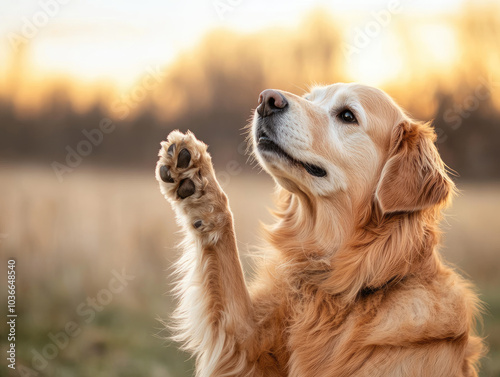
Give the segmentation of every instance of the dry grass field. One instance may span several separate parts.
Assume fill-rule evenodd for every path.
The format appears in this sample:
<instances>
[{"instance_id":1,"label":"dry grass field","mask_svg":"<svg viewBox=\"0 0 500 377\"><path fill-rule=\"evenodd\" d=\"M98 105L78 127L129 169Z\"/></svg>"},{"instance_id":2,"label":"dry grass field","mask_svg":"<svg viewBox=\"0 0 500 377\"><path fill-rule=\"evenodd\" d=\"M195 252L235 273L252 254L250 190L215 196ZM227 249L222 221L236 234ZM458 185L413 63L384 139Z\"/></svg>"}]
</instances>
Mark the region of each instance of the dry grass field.
<instances>
[{"instance_id":1,"label":"dry grass field","mask_svg":"<svg viewBox=\"0 0 500 377\"><path fill-rule=\"evenodd\" d=\"M191 376L193 366L192 360L166 339L158 318L167 318L173 307L173 299L169 293L169 268L176 257L175 243L179 238L172 211L160 194L152 172L93 170L77 169L60 184L50 168L18 165L1 165L0 170L0 246L1 253L0 279L6 279L6 260L13 257L17 263L17 371L10 374L2 361L0 375L66 377ZM482 376L500 376L500 235L498 218L500 211L500 184L458 184L462 192L447 215L443 228L446 234L442 253L475 282L487 306L483 329L491 351L482 368ZM266 175L254 173L231 176L225 188L229 195L239 238L240 251L245 255L252 255L252 246L260 243L258 235L259 221L272 221L267 209L272 206L273 183ZM3 326L0 345L2 356L8 350ZM124 270L127 277L117 289L116 278ZM250 273L250 259L245 256L244 263ZM0 292L3 303L6 292Z\"/></svg>"}]
</instances>

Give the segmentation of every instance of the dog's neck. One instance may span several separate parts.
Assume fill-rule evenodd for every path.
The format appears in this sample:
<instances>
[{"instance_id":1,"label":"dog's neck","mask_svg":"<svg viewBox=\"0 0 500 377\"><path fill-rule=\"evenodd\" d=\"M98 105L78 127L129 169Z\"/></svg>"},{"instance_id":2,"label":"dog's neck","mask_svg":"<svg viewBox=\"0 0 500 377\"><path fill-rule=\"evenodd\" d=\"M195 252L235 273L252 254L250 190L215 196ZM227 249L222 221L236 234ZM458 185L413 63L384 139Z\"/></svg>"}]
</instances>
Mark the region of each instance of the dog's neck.
<instances>
[{"instance_id":1,"label":"dog's neck","mask_svg":"<svg viewBox=\"0 0 500 377\"><path fill-rule=\"evenodd\" d=\"M329 259L340 247L348 235L348 231L352 226L347 219L352 219L351 211L347 206L342 204L343 198L324 200L316 198L312 199L304 193L292 193L279 188L277 194L277 210L273 212L277 220L275 224L267 228L268 241L280 251L286 259L307 260Z\"/></svg>"},{"instance_id":2,"label":"dog's neck","mask_svg":"<svg viewBox=\"0 0 500 377\"><path fill-rule=\"evenodd\" d=\"M316 285L332 294L345 296L347 300L353 300L360 292L385 286L389 282L396 282L412 274L434 274L441 265L435 247L439 241L439 233L437 226L439 211L418 212L383 215L373 201L369 200L355 204L344 193L335 198L312 198L303 194L293 194L280 189L278 201L277 223L266 229L268 240L280 254L284 263L294 280L299 280Z\"/></svg>"}]
</instances>

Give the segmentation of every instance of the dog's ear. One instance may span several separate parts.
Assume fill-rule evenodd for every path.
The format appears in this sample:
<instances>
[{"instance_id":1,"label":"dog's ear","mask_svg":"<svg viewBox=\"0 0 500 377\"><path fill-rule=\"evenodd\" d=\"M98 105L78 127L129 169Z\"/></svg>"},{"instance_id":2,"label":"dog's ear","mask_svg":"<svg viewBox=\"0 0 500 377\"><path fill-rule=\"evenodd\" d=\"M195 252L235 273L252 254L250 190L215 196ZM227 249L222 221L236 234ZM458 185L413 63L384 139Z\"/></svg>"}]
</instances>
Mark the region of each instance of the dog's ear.
<instances>
[{"instance_id":1,"label":"dog's ear","mask_svg":"<svg viewBox=\"0 0 500 377\"><path fill-rule=\"evenodd\" d=\"M384 167L376 190L375 197L383 213L404 212L413 212L434 206L446 202L454 191L454 184L448 176L443 163L434 144L436 136L429 124L424 124L407 121L403 121L394 129L391 139L391 148L388 161Z\"/></svg>"}]
</instances>

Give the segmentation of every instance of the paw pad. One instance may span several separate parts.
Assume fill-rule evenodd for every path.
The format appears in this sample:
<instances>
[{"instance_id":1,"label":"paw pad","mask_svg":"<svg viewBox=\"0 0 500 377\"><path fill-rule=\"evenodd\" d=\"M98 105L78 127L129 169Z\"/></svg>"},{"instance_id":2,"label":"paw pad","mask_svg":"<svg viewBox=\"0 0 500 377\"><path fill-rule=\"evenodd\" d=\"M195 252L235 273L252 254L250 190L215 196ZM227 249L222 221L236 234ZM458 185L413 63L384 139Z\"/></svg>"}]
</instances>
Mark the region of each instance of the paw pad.
<instances>
[{"instance_id":1,"label":"paw pad","mask_svg":"<svg viewBox=\"0 0 500 377\"><path fill-rule=\"evenodd\" d=\"M191 156L190 152L186 149L182 149L179 153L177 159L177 168L186 168L188 167L191 160Z\"/></svg>"},{"instance_id":2,"label":"paw pad","mask_svg":"<svg viewBox=\"0 0 500 377\"><path fill-rule=\"evenodd\" d=\"M175 180L171 177L170 170L167 165L164 165L160 167L160 178L165 182L169 183L173 183L174 181Z\"/></svg>"},{"instance_id":3,"label":"paw pad","mask_svg":"<svg viewBox=\"0 0 500 377\"><path fill-rule=\"evenodd\" d=\"M191 179L187 178L181 181L178 188L177 192L178 196L182 199L184 199L194 194L196 190L195 184L194 183Z\"/></svg>"}]
</instances>

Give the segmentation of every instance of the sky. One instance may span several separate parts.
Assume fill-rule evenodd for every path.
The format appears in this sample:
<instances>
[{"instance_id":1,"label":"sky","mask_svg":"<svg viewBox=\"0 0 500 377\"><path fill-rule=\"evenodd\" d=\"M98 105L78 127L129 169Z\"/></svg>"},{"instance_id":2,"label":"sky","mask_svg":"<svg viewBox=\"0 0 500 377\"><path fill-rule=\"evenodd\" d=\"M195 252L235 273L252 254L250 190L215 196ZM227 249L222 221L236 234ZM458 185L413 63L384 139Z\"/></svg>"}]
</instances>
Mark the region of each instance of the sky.
<instances>
[{"instance_id":1,"label":"sky","mask_svg":"<svg viewBox=\"0 0 500 377\"><path fill-rule=\"evenodd\" d=\"M132 0L28 0L20 2L0 0L0 56L10 57L18 44L28 44L32 75L40 76L53 74L64 75L86 81L108 80L120 86L131 86L149 67L168 64L179 54L193 47L209 30L219 27L229 28L239 32L251 32L268 27L277 26L295 28L306 13L319 7L329 12L350 28L347 33L353 36L377 12L395 5L403 12L426 15L449 14L459 10L463 0L355 0L346 1L300 0L192 0L188 1ZM367 49L358 64L352 64L359 72L363 72L369 82L372 67L369 56L378 48L376 43ZM390 65L378 68L379 78L392 73L397 67L397 59ZM434 40L440 42L447 38L446 31L431 28L430 33L437 33ZM434 48L438 54L442 44L438 43Z\"/></svg>"}]
</instances>

